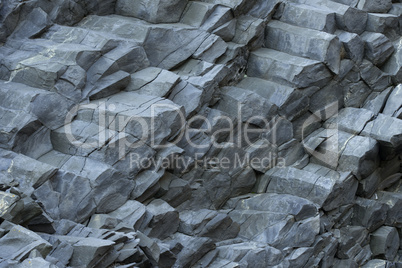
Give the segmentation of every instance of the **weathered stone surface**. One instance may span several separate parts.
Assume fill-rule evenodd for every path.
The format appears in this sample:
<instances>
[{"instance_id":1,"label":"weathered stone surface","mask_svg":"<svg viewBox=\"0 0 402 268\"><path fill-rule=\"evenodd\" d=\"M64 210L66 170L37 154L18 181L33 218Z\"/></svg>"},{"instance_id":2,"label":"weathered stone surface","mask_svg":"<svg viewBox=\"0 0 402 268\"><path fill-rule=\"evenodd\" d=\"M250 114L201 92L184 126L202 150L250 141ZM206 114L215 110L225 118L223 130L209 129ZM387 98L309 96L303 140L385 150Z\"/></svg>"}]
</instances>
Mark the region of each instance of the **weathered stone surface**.
<instances>
[{"instance_id":1,"label":"weathered stone surface","mask_svg":"<svg viewBox=\"0 0 402 268\"><path fill-rule=\"evenodd\" d=\"M247 72L248 76L270 79L271 80L278 83L299 88L304 88L315 85L320 86L325 85L330 79L331 75L328 69L321 63L317 61L290 55L288 54L270 49L260 49L251 53L248 65L248 70Z\"/></svg>"},{"instance_id":2,"label":"weathered stone surface","mask_svg":"<svg viewBox=\"0 0 402 268\"><path fill-rule=\"evenodd\" d=\"M335 13L325 10L317 8L302 4L297 4L287 3L285 6L280 18L281 21L298 26L326 32L330 33L334 33L336 28Z\"/></svg>"},{"instance_id":3,"label":"weathered stone surface","mask_svg":"<svg viewBox=\"0 0 402 268\"><path fill-rule=\"evenodd\" d=\"M373 121L369 122L362 131L362 135L371 137L378 140L381 146L380 149L380 153L382 158L389 159L393 154L397 154L401 151L402 142L401 137L402 121L399 119L391 117L381 114L379 114L377 118Z\"/></svg>"},{"instance_id":4,"label":"weathered stone surface","mask_svg":"<svg viewBox=\"0 0 402 268\"><path fill-rule=\"evenodd\" d=\"M359 225L365 227L371 232L379 228L385 222L388 209L386 205L374 200L359 198L357 198L356 203L354 209L354 215L352 221L353 224Z\"/></svg>"},{"instance_id":5,"label":"weathered stone surface","mask_svg":"<svg viewBox=\"0 0 402 268\"><path fill-rule=\"evenodd\" d=\"M394 47L388 38L382 34L378 33L365 32L360 36L365 43L365 56L375 65L381 65L391 56L394 51Z\"/></svg>"},{"instance_id":6,"label":"weathered stone surface","mask_svg":"<svg viewBox=\"0 0 402 268\"><path fill-rule=\"evenodd\" d=\"M392 79L394 83L401 83L402 81L401 64L401 60L402 54L401 47L398 45L394 45L395 49L394 53L390 56L389 60L385 62L382 68L383 71L392 75Z\"/></svg>"},{"instance_id":7,"label":"weathered stone surface","mask_svg":"<svg viewBox=\"0 0 402 268\"><path fill-rule=\"evenodd\" d=\"M392 1L390 0L381 1L375 0L364 0L359 2L357 6L358 8L369 12L378 13L385 13L389 11L392 5Z\"/></svg>"},{"instance_id":8,"label":"weathered stone surface","mask_svg":"<svg viewBox=\"0 0 402 268\"><path fill-rule=\"evenodd\" d=\"M391 85L391 77L389 74L385 73L378 68L369 61L367 60L363 60L362 64L360 67L360 73L361 77L369 86L373 91L380 92L385 89Z\"/></svg>"},{"instance_id":9,"label":"weathered stone surface","mask_svg":"<svg viewBox=\"0 0 402 268\"><path fill-rule=\"evenodd\" d=\"M172 234L176 232L179 226L179 213L167 203L164 200L156 199L147 205L147 210L151 215L152 218L149 224L150 230L145 232L148 236L162 239L166 238ZM170 223L167 225L166 223Z\"/></svg>"},{"instance_id":10,"label":"weathered stone surface","mask_svg":"<svg viewBox=\"0 0 402 268\"><path fill-rule=\"evenodd\" d=\"M22 261L28 257L32 251L36 250L45 258L50 252L52 247L48 242L40 237L40 236L29 230L17 225L13 226L7 234L0 239L0 246L2 250L0 254L1 258L6 259L13 259L18 261Z\"/></svg>"},{"instance_id":11,"label":"weathered stone surface","mask_svg":"<svg viewBox=\"0 0 402 268\"><path fill-rule=\"evenodd\" d=\"M350 32L360 34L365 30L367 21L367 13L356 8L346 5L338 3L328 0L295 0L295 2L308 5L315 6L318 8L330 11L331 12L335 12L337 25L341 29Z\"/></svg>"},{"instance_id":12,"label":"weathered stone surface","mask_svg":"<svg viewBox=\"0 0 402 268\"><path fill-rule=\"evenodd\" d=\"M301 57L305 57L323 62L335 73L339 73L340 61L340 43L337 37L333 35L309 29L306 29L277 21L273 21L267 24L265 39L265 43L266 47L270 48Z\"/></svg>"},{"instance_id":13,"label":"weathered stone surface","mask_svg":"<svg viewBox=\"0 0 402 268\"><path fill-rule=\"evenodd\" d=\"M353 108L344 108L335 116L331 118L325 122L324 127L329 128L337 128L340 130L354 134L358 134L362 131L366 124L374 118L374 114L369 110Z\"/></svg>"},{"instance_id":14,"label":"weathered stone surface","mask_svg":"<svg viewBox=\"0 0 402 268\"><path fill-rule=\"evenodd\" d=\"M372 111L376 115L380 113L383 109L388 99L389 95L392 91L391 87L387 89L380 93L378 92L372 92L366 100L363 107L362 108Z\"/></svg>"},{"instance_id":15,"label":"weathered stone surface","mask_svg":"<svg viewBox=\"0 0 402 268\"><path fill-rule=\"evenodd\" d=\"M145 20L149 22L156 23L161 23L178 22L183 12L188 1L184 0L167 1L163 0L161 1L151 0L144 2L140 1L124 0L118 0L116 3L116 13L121 15L130 16Z\"/></svg>"},{"instance_id":16,"label":"weathered stone surface","mask_svg":"<svg viewBox=\"0 0 402 268\"><path fill-rule=\"evenodd\" d=\"M339 247L338 245L337 257L341 259L355 259L358 254L363 250L363 247L367 245L369 241L369 235L368 231L364 228L359 226L350 226L340 229Z\"/></svg>"},{"instance_id":17,"label":"weathered stone surface","mask_svg":"<svg viewBox=\"0 0 402 268\"><path fill-rule=\"evenodd\" d=\"M42 0L20 1L0 1L0 253L0 267L312 267L399 267L401 251L401 164L402 140L399 49L402 5L388 0L233 0L101 0Z\"/></svg>"},{"instance_id":18,"label":"weathered stone surface","mask_svg":"<svg viewBox=\"0 0 402 268\"><path fill-rule=\"evenodd\" d=\"M304 96L302 91L295 90L294 88L284 86L280 84L266 80L258 78L251 77L247 77L235 86L242 88L247 89L265 98L275 105L279 108L279 113L285 116L291 120L295 117L306 111L309 103L308 98Z\"/></svg>"},{"instance_id":19,"label":"weathered stone surface","mask_svg":"<svg viewBox=\"0 0 402 268\"><path fill-rule=\"evenodd\" d=\"M358 64L360 64L363 58L364 54L364 43L360 36L354 33L350 33L345 31L339 31L339 30L334 33L338 36L338 37L340 41L343 45L347 54L348 59L349 58Z\"/></svg>"},{"instance_id":20,"label":"weathered stone surface","mask_svg":"<svg viewBox=\"0 0 402 268\"><path fill-rule=\"evenodd\" d=\"M278 107L267 100L262 98L256 94L251 91L235 87L226 87L221 89L222 97L218 104L217 109L221 110L229 114L235 115L239 113L241 117L239 119L244 122L248 122L259 126L264 127L265 123L263 119L269 121L276 112ZM264 107L256 110L255 107ZM255 105L258 103L258 106Z\"/></svg>"},{"instance_id":21,"label":"weathered stone surface","mask_svg":"<svg viewBox=\"0 0 402 268\"><path fill-rule=\"evenodd\" d=\"M391 261L395 259L399 246L399 237L396 228L387 226L382 226L370 235L370 246L373 253L373 257L384 256L386 260L390 260Z\"/></svg>"},{"instance_id":22,"label":"weathered stone surface","mask_svg":"<svg viewBox=\"0 0 402 268\"><path fill-rule=\"evenodd\" d=\"M394 88L389 96L386 104L382 113L386 115L392 116L397 118L402 119L402 85L398 85L398 86Z\"/></svg>"}]
</instances>

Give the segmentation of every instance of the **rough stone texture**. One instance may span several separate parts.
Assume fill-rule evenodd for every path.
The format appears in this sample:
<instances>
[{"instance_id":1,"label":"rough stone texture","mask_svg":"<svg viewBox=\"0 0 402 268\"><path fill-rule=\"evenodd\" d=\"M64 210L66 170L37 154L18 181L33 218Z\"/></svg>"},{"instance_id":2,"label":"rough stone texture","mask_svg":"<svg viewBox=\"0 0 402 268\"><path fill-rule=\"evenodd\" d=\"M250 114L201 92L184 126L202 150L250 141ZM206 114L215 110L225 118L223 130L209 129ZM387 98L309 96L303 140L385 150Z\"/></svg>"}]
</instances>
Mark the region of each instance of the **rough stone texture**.
<instances>
[{"instance_id":1,"label":"rough stone texture","mask_svg":"<svg viewBox=\"0 0 402 268\"><path fill-rule=\"evenodd\" d=\"M0 267L250 267L385 267L400 267L402 262L402 169L401 24L402 4L389 0L171 0L38 0L24 1L0 0Z\"/></svg>"}]
</instances>

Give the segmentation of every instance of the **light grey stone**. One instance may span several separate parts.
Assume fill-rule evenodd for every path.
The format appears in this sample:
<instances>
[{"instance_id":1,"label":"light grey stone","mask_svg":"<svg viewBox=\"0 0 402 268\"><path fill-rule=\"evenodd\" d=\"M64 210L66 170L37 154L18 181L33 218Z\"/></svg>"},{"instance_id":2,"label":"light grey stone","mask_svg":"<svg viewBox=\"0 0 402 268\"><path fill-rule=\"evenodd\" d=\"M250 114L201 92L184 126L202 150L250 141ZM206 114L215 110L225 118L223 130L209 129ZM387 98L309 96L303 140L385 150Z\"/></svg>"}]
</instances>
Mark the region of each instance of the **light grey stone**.
<instances>
[{"instance_id":1,"label":"light grey stone","mask_svg":"<svg viewBox=\"0 0 402 268\"><path fill-rule=\"evenodd\" d=\"M338 30L335 33L338 37L344 48L346 52L346 56L355 62L355 63L360 64L363 58L364 54L364 43L360 36L356 34Z\"/></svg>"},{"instance_id":2,"label":"light grey stone","mask_svg":"<svg viewBox=\"0 0 402 268\"><path fill-rule=\"evenodd\" d=\"M149 22L156 23L167 23L178 22L183 12L188 1L184 0L166 1L164 0L160 1L152 0L148 0L145 2L134 0L118 0L116 3L116 10L117 14L134 17L145 20Z\"/></svg>"},{"instance_id":3,"label":"light grey stone","mask_svg":"<svg viewBox=\"0 0 402 268\"><path fill-rule=\"evenodd\" d=\"M348 132L352 134L358 134L362 131L366 124L374 118L374 113L368 110L349 107L343 109L337 114L326 121L324 125L325 128L337 128L340 130Z\"/></svg>"},{"instance_id":4,"label":"light grey stone","mask_svg":"<svg viewBox=\"0 0 402 268\"><path fill-rule=\"evenodd\" d=\"M338 28L350 32L360 34L365 30L366 26L367 18L367 14L366 12L350 6L338 3L328 0L294 0L295 2L309 5L314 6L321 9L327 10L331 12L335 12L336 16L336 20Z\"/></svg>"},{"instance_id":5,"label":"light grey stone","mask_svg":"<svg viewBox=\"0 0 402 268\"><path fill-rule=\"evenodd\" d=\"M299 88L304 88L315 85L322 86L326 84L331 78L331 74L324 64L317 61L290 55L288 54L270 49L264 49L264 48L252 52L250 55L247 74L248 76L272 80L274 82L288 86ZM285 72L281 70L288 70Z\"/></svg>"},{"instance_id":6,"label":"light grey stone","mask_svg":"<svg viewBox=\"0 0 402 268\"><path fill-rule=\"evenodd\" d=\"M365 43L365 56L375 65L381 65L391 56L395 49L389 39L384 35L380 33L365 32L360 36Z\"/></svg>"},{"instance_id":7,"label":"light grey stone","mask_svg":"<svg viewBox=\"0 0 402 268\"><path fill-rule=\"evenodd\" d=\"M389 208L386 205L374 200L359 198L357 198L354 207L354 215L352 219L352 224L365 227L371 232L377 229L384 224L387 216L387 212Z\"/></svg>"},{"instance_id":8,"label":"light grey stone","mask_svg":"<svg viewBox=\"0 0 402 268\"><path fill-rule=\"evenodd\" d=\"M180 27L174 27L167 25L162 25L158 26L154 26L148 34L144 43L144 48L150 62L150 65L154 67L158 67L169 70L181 64L197 50L204 41L211 34L195 29Z\"/></svg>"},{"instance_id":9,"label":"light grey stone","mask_svg":"<svg viewBox=\"0 0 402 268\"><path fill-rule=\"evenodd\" d=\"M221 89L221 99L217 105L217 109L221 110L227 113L233 115L241 114L239 119L243 122L248 122L259 126L264 128L264 120L269 121L276 112L278 107L267 100L262 98L256 94L251 91L235 87L225 87Z\"/></svg>"},{"instance_id":10,"label":"light grey stone","mask_svg":"<svg viewBox=\"0 0 402 268\"><path fill-rule=\"evenodd\" d=\"M38 235L31 231L21 226L15 225L7 234L0 239L0 243L2 250L0 256L4 259L13 259L18 261L22 261L29 256L30 252L37 250L44 258L51 252L52 246L47 241L43 239Z\"/></svg>"},{"instance_id":11,"label":"light grey stone","mask_svg":"<svg viewBox=\"0 0 402 268\"><path fill-rule=\"evenodd\" d=\"M397 117L402 120L401 112L402 104L402 85L398 85L398 86L394 88L389 96L382 113L390 116Z\"/></svg>"},{"instance_id":12,"label":"light grey stone","mask_svg":"<svg viewBox=\"0 0 402 268\"><path fill-rule=\"evenodd\" d=\"M302 91L273 82L266 80L258 78L251 77L247 77L242 80L235 86L242 88L252 91L268 100L279 108L279 113L284 116L290 120L298 116L304 112L308 109L309 102L308 97L304 95Z\"/></svg>"},{"instance_id":13,"label":"light grey stone","mask_svg":"<svg viewBox=\"0 0 402 268\"><path fill-rule=\"evenodd\" d=\"M280 19L283 22L303 27L326 32L330 33L334 33L336 28L335 13L325 10L317 8L312 7L307 5L287 3L284 9Z\"/></svg>"},{"instance_id":14,"label":"light grey stone","mask_svg":"<svg viewBox=\"0 0 402 268\"><path fill-rule=\"evenodd\" d=\"M263 42L264 30L264 23L262 19L257 19L252 17L246 16L242 16L237 18L236 32L234 37L233 42L240 44L251 45L257 47L261 46Z\"/></svg>"},{"instance_id":15,"label":"light grey stone","mask_svg":"<svg viewBox=\"0 0 402 268\"><path fill-rule=\"evenodd\" d=\"M388 99L390 94L392 91L392 87L390 87L381 92L373 92L369 95L364 104L362 108L372 111L375 115L379 114L383 109Z\"/></svg>"},{"instance_id":16,"label":"light grey stone","mask_svg":"<svg viewBox=\"0 0 402 268\"><path fill-rule=\"evenodd\" d=\"M220 37L226 42L230 42L234 38L236 31L237 20L235 19L232 20L219 27L215 29L212 33Z\"/></svg>"},{"instance_id":17,"label":"light grey stone","mask_svg":"<svg viewBox=\"0 0 402 268\"><path fill-rule=\"evenodd\" d=\"M159 68L153 67L149 67L135 73L131 75L131 80L125 89L127 91L134 91L140 94L151 95L160 97L164 97L168 96L173 89L180 81L180 77L173 73Z\"/></svg>"},{"instance_id":18,"label":"light grey stone","mask_svg":"<svg viewBox=\"0 0 402 268\"><path fill-rule=\"evenodd\" d=\"M178 254L176 263L173 265L176 267L190 267L193 265L206 254L206 253L215 248L215 245L210 238L198 237L193 237L178 233L173 236L172 242L179 243L182 245L181 250Z\"/></svg>"},{"instance_id":19,"label":"light grey stone","mask_svg":"<svg viewBox=\"0 0 402 268\"><path fill-rule=\"evenodd\" d=\"M145 234L151 237L155 237L157 238L164 239L174 233L178 230L180 221L179 217L179 213L167 203L160 199L156 199L147 205L147 210L151 215L152 218L148 226L150 229L145 230ZM170 224L165 224L168 222Z\"/></svg>"},{"instance_id":20,"label":"light grey stone","mask_svg":"<svg viewBox=\"0 0 402 268\"><path fill-rule=\"evenodd\" d=\"M196 27L200 27L211 15L215 10L215 5L209 3L197 2L193 1L195 2L189 2L182 16L181 17L180 22L186 24Z\"/></svg>"},{"instance_id":21,"label":"light grey stone","mask_svg":"<svg viewBox=\"0 0 402 268\"><path fill-rule=\"evenodd\" d=\"M337 257L343 259L354 259L359 253L365 245L367 245L369 241L369 234L367 230L363 227L357 226L348 226L340 229L339 245L337 253Z\"/></svg>"},{"instance_id":22,"label":"light grey stone","mask_svg":"<svg viewBox=\"0 0 402 268\"><path fill-rule=\"evenodd\" d=\"M362 0L358 2L357 8L358 8L368 12L379 13L386 13L391 9L392 5L392 1L390 0L381 1L377 0Z\"/></svg>"},{"instance_id":23,"label":"light grey stone","mask_svg":"<svg viewBox=\"0 0 402 268\"><path fill-rule=\"evenodd\" d=\"M267 25L265 37L265 43L266 47L301 57L305 57L325 63L332 72L339 73L340 61L340 48L341 46L339 40L336 36L330 34L317 31L318 30L307 29L277 21L272 21Z\"/></svg>"},{"instance_id":24,"label":"light grey stone","mask_svg":"<svg viewBox=\"0 0 402 268\"><path fill-rule=\"evenodd\" d=\"M393 154L400 152L402 142L401 138L402 120L384 115L380 113L377 118L373 121L369 122L363 130L361 134L365 136L371 137L378 140L380 144L380 154L382 158L387 159L392 158Z\"/></svg>"},{"instance_id":25,"label":"light grey stone","mask_svg":"<svg viewBox=\"0 0 402 268\"><path fill-rule=\"evenodd\" d=\"M208 38L205 39L194 53L193 56L194 58L212 63L215 63L217 59L225 53L227 49L227 45L225 41L221 38L215 34L211 34Z\"/></svg>"},{"instance_id":26,"label":"light grey stone","mask_svg":"<svg viewBox=\"0 0 402 268\"><path fill-rule=\"evenodd\" d=\"M233 14L230 8L229 8L225 6L217 5L214 9L210 16L205 20L201 27L201 28L206 30L209 32L216 30L226 24L230 22L233 18Z\"/></svg>"},{"instance_id":27,"label":"light grey stone","mask_svg":"<svg viewBox=\"0 0 402 268\"><path fill-rule=\"evenodd\" d=\"M391 14L386 14L368 13L368 17L366 31L372 32L376 32L385 34L387 35L391 30L391 32L398 28L399 20L398 21L398 16Z\"/></svg>"},{"instance_id":28,"label":"light grey stone","mask_svg":"<svg viewBox=\"0 0 402 268\"><path fill-rule=\"evenodd\" d=\"M384 256L386 260L392 261L395 259L399 246L399 237L396 228L387 226L382 226L370 235L370 246L373 253L373 257Z\"/></svg>"},{"instance_id":29,"label":"light grey stone","mask_svg":"<svg viewBox=\"0 0 402 268\"><path fill-rule=\"evenodd\" d=\"M389 206L389 209L387 214L386 225L391 226L393 226L399 228L402 224L402 215L401 211L402 201L402 197L400 193L396 192L397 193L382 191L381 191L377 193L379 201Z\"/></svg>"},{"instance_id":30,"label":"light grey stone","mask_svg":"<svg viewBox=\"0 0 402 268\"><path fill-rule=\"evenodd\" d=\"M362 64L360 67L360 73L361 77L369 86L373 91L380 92L382 91L391 85L391 76L388 74L380 70L377 66L373 65L370 61L366 60L363 60Z\"/></svg>"}]
</instances>

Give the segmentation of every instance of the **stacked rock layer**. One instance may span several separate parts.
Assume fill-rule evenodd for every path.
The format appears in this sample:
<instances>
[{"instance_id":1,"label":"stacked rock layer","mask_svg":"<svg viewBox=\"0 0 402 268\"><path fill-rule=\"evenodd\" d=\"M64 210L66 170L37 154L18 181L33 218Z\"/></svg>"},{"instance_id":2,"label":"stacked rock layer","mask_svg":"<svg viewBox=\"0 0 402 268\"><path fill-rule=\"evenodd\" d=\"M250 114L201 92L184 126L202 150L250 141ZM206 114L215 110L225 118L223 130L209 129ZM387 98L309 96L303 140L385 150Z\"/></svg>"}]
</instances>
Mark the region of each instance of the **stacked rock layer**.
<instances>
[{"instance_id":1,"label":"stacked rock layer","mask_svg":"<svg viewBox=\"0 0 402 268\"><path fill-rule=\"evenodd\" d=\"M90 0L36 0L26 1L4 0L0 5L0 267L368 267L402 267L402 27L402 2L387 0Z\"/></svg>"}]
</instances>

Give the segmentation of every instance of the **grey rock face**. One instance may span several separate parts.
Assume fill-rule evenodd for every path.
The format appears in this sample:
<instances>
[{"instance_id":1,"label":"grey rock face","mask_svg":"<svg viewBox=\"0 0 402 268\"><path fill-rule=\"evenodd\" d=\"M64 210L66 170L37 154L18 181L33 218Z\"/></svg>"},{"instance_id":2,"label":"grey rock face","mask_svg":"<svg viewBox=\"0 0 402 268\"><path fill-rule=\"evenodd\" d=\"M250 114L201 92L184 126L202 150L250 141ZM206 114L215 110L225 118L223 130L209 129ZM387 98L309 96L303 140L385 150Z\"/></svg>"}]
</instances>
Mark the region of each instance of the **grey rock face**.
<instances>
[{"instance_id":1,"label":"grey rock face","mask_svg":"<svg viewBox=\"0 0 402 268\"><path fill-rule=\"evenodd\" d=\"M260 49L251 53L248 65L248 75L254 77L270 79L275 82L299 88L304 88L316 85L320 87L330 80L331 75L328 69L321 63L317 61L290 55L285 53L269 49ZM284 69L288 71L285 72L281 71Z\"/></svg>"},{"instance_id":2,"label":"grey rock face","mask_svg":"<svg viewBox=\"0 0 402 268\"><path fill-rule=\"evenodd\" d=\"M0 267L269 267L399 267L402 260L402 191L401 187L402 119L400 46L402 4L389 0L199 0L95 0L41 0L21 1L0 1Z\"/></svg>"},{"instance_id":3,"label":"grey rock face","mask_svg":"<svg viewBox=\"0 0 402 268\"><path fill-rule=\"evenodd\" d=\"M265 43L266 47L270 48L294 55L308 58L320 61L326 64L330 70L335 73L339 73L340 57L340 44L338 39L336 36L314 30L305 29L277 21L272 21L267 25L265 37Z\"/></svg>"},{"instance_id":4,"label":"grey rock face","mask_svg":"<svg viewBox=\"0 0 402 268\"><path fill-rule=\"evenodd\" d=\"M167 1L163 0L159 1L155 0L146 1L118 0L116 3L116 13L121 15L130 16L145 20L149 22L156 23L165 23L178 22L188 1L184 0Z\"/></svg>"}]
</instances>

